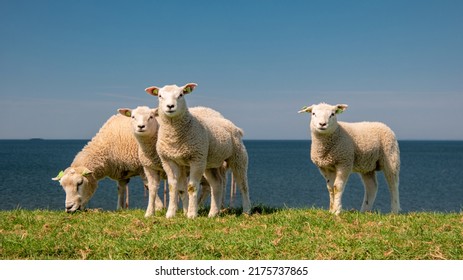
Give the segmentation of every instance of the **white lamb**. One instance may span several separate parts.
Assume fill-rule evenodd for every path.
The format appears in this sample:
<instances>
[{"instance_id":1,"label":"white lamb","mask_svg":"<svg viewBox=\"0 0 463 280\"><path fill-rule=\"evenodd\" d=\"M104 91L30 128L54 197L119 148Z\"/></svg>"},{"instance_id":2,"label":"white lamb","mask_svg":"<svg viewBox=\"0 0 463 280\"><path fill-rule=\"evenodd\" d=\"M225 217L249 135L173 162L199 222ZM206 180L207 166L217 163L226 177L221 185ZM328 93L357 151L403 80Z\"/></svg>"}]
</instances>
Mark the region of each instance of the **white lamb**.
<instances>
[{"instance_id":1,"label":"white lamb","mask_svg":"<svg viewBox=\"0 0 463 280\"><path fill-rule=\"evenodd\" d=\"M67 212L74 212L78 210L83 210L97 188L99 180L108 177L118 182L118 209L123 208L125 191L130 178L139 175L144 179L143 167L138 157L138 144L132 133L130 119L119 115L116 115L109 118L99 131L75 157L70 167L61 172L51 180L59 181L61 185L66 193L65 208ZM162 205L161 199L156 195L156 204Z\"/></svg>"},{"instance_id":2,"label":"white lamb","mask_svg":"<svg viewBox=\"0 0 463 280\"><path fill-rule=\"evenodd\" d=\"M156 150L156 145L158 137L158 133L159 125L157 119L158 115L157 113L158 109L152 109L146 106L140 106L132 110L127 108L122 108L117 111L122 115L131 118L132 131L138 143L138 155L148 182L149 197L148 202L148 207L144 217L148 217L154 215L155 211L162 209L163 205L157 205L155 202L156 196L161 178L167 178L162 167L162 163ZM224 117L219 113L211 109L202 107L198 107L190 109L193 115L200 115L204 117ZM210 192L210 188L206 180L201 180L202 190L202 197L207 196ZM184 208L188 206L188 201L184 199L183 204Z\"/></svg>"},{"instance_id":3,"label":"white lamb","mask_svg":"<svg viewBox=\"0 0 463 280\"><path fill-rule=\"evenodd\" d=\"M196 218L198 209L197 195L201 177L203 173L212 188L209 218L218 214L223 193L221 168L225 162L232 171L242 193L243 213L250 213L250 203L247 179L247 173L248 159L246 150L242 142L243 131L224 118L198 118L192 115L188 109L184 96L189 93L197 86L191 83L184 86L169 85L161 88L155 87L146 88L147 93L158 97L159 101L160 128L158 137L157 150L162 161L163 166L168 176L170 201L176 201L177 191L186 184L186 170L189 166L190 172L187 188L189 196L188 218ZM169 203L166 218L174 217L177 210L177 203Z\"/></svg>"},{"instance_id":4,"label":"white lamb","mask_svg":"<svg viewBox=\"0 0 463 280\"><path fill-rule=\"evenodd\" d=\"M342 113L348 106L343 104L333 105L323 103L302 108L298 113L307 112L312 114L310 125L312 142L311 147L311 159L318 168L326 180L327 186L330 196L330 212L337 214L341 213L342 205L341 200L345 185L351 173L356 172L360 173L365 189L364 198L361 211L370 211L375 200L378 186L375 172L382 170L388 183L391 197L391 212L396 213L400 212L399 188L400 153L398 143L392 130L383 123L375 122L345 123L337 121L336 114Z\"/></svg>"}]
</instances>

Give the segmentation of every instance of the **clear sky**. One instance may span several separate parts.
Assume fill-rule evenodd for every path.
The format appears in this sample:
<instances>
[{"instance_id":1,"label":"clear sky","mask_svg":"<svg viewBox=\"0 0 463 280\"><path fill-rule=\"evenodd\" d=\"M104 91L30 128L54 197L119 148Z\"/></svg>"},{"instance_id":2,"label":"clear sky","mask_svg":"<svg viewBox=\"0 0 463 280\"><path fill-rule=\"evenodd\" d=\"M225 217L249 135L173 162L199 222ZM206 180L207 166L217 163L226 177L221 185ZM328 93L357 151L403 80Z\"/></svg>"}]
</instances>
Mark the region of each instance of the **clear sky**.
<instances>
[{"instance_id":1,"label":"clear sky","mask_svg":"<svg viewBox=\"0 0 463 280\"><path fill-rule=\"evenodd\" d=\"M198 88L186 98L189 106L208 106L218 110L245 131L245 139L309 139L309 114L296 114L302 106L321 102L349 104L348 110L337 119L347 121L381 121L389 125L400 139L463 139L463 1L390 0L290 1L255 0L235 1L214 0L206 1L132 1L0 0L0 102L2 113L0 120L0 139L24 139L36 137L51 139L90 139L100 127L119 107L157 106L157 99L144 93L144 87L197 82Z\"/></svg>"}]
</instances>

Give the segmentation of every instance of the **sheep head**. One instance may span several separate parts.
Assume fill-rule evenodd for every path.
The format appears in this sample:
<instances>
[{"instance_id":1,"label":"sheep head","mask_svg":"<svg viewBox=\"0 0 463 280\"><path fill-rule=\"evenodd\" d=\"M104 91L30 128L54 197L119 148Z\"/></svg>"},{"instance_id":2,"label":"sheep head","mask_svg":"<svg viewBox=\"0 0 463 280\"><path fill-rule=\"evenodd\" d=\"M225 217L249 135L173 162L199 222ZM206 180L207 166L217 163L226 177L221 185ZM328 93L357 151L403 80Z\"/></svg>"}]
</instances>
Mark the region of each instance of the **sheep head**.
<instances>
[{"instance_id":1,"label":"sheep head","mask_svg":"<svg viewBox=\"0 0 463 280\"><path fill-rule=\"evenodd\" d=\"M337 125L337 120L336 115L342 113L347 109L348 105L344 104L331 105L324 103L320 103L320 104L302 108L298 113L305 113L303 112L311 113L311 120L310 125L312 132L322 134L330 134L336 129Z\"/></svg>"},{"instance_id":2,"label":"sheep head","mask_svg":"<svg viewBox=\"0 0 463 280\"><path fill-rule=\"evenodd\" d=\"M152 109L146 106L140 106L132 110L125 108L118 109L118 112L122 115L131 118L131 122L133 130L135 136L152 136L157 134L158 128L158 123L156 119L157 115L158 109Z\"/></svg>"},{"instance_id":3,"label":"sheep head","mask_svg":"<svg viewBox=\"0 0 463 280\"><path fill-rule=\"evenodd\" d=\"M158 97L159 101L159 110L165 115L171 118L175 117L181 114L187 110L187 106L184 97L184 95L191 93L198 84L193 83L189 83L181 87L174 85L167 85L161 88L156 87L154 86L146 88L145 91L149 94Z\"/></svg>"},{"instance_id":4,"label":"sheep head","mask_svg":"<svg viewBox=\"0 0 463 280\"><path fill-rule=\"evenodd\" d=\"M55 181L59 181L64 190L66 194L65 207L66 211L71 213L79 210L83 210L90 199L93 195L95 191L97 186L96 182L91 175L93 172L84 167L69 167L64 171L60 171L57 177L51 179Z\"/></svg>"}]
</instances>

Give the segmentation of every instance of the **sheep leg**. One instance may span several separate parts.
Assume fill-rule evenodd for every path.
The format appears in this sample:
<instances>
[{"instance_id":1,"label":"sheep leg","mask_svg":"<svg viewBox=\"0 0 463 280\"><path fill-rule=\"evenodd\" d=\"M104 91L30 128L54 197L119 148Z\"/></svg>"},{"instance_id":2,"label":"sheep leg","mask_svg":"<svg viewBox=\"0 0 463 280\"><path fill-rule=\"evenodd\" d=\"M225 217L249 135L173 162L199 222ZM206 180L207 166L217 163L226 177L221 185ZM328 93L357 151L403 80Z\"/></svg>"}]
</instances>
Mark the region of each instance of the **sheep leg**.
<instances>
[{"instance_id":1,"label":"sheep leg","mask_svg":"<svg viewBox=\"0 0 463 280\"><path fill-rule=\"evenodd\" d=\"M225 177L218 174L220 169L207 169L204 174L211 187L211 205L208 217L215 217L219 212L221 207L223 195L223 179L221 178Z\"/></svg>"},{"instance_id":2,"label":"sheep leg","mask_svg":"<svg viewBox=\"0 0 463 280\"><path fill-rule=\"evenodd\" d=\"M180 175L177 182L178 182L178 193L182 202L183 212L186 216L188 212L189 203L189 199L186 188L187 184L187 173L185 168L183 167L179 167L179 175Z\"/></svg>"},{"instance_id":3,"label":"sheep leg","mask_svg":"<svg viewBox=\"0 0 463 280\"><path fill-rule=\"evenodd\" d=\"M336 173L328 169L319 168L321 174L322 174L326 181L327 187L329 194L330 203L329 206L329 211L332 213L334 213L333 209L334 205L334 184L336 177Z\"/></svg>"},{"instance_id":4,"label":"sheep leg","mask_svg":"<svg viewBox=\"0 0 463 280\"><path fill-rule=\"evenodd\" d=\"M166 215L166 218L174 218L178 208L178 182L177 180L180 176L180 169L178 165L171 161L162 161L162 164L168 178L169 190L169 203Z\"/></svg>"},{"instance_id":5,"label":"sheep leg","mask_svg":"<svg viewBox=\"0 0 463 280\"><path fill-rule=\"evenodd\" d=\"M188 193L189 197L189 201L187 217L190 218L196 218L198 214L198 202L197 198L201 179L205 171L205 164L199 163L191 164L190 169L190 176L187 188Z\"/></svg>"},{"instance_id":6,"label":"sheep leg","mask_svg":"<svg viewBox=\"0 0 463 280\"><path fill-rule=\"evenodd\" d=\"M375 171L372 171L372 172L361 174L362 182L363 180L364 188L365 190L363 203L361 208L361 212L370 211L372 210L373 206L376 196L378 188L378 185Z\"/></svg>"},{"instance_id":7,"label":"sheep leg","mask_svg":"<svg viewBox=\"0 0 463 280\"><path fill-rule=\"evenodd\" d=\"M228 162L227 162L231 170L236 183L239 187L242 198L242 205L244 214L251 214L251 205L249 193L248 180L247 176L248 160L247 154L245 150L238 153L236 157Z\"/></svg>"},{"instance_id":8,"label":"sheep leg","mask_svg":"<svg viewBox=\"0 0 463 280\"><path fill-rule=\"evenodd\" d=\"M339 215L341 213L342 209L342 197L345 187L346 184L351 172L351 169L342 168L336 170L336 178L334 182L333 190L332 194L334 198L333 203L333 208L331 212L335 214L335 215Z\"/></svg>"},{"instance_id":9,"label":"sheep leg","mask_svg":"<svg viewBox=\"0 0 463 280\"><path fill-rule=\"evenodd\" d=\"M384 170L384 174L389 187L390 194L391 200L391 212L394 213L398 213L400 210L399 189L399 178L398 171L396 172L391 172L387 170Z\"/></svg>"},{"instance_id":10,"label":"sheep leg","mask_svg":"<svg viewBox=\"0 0 463 280\"><path fill-rule=\"evenodd\" d=\"M202 179L201 182L201 193L199 198L198 205L200 206L204 205L204 204L206 200L209 196L211 193L211 188L209 184L206 180Z\"/></svg>"},{"instance_id":11,"label":"sheep leg","mask_svg":"<svg viewBox=\"0 0 463 280\"><path fill-rule=\"evenodd\" d=\"M156 210L162 209L162 203L157 195L160 182L160 179L159 172L149 168L144 168L144 171L148 181L148 188L149 192L148 199L148 206L145 215L145 217L153 216ZM156 206L156 202L161 204Z\"/></svg>"},{"instance_id":12,"label":"sheep leg","mask_svg":"<svg viewBox=\"0 0 463 280\"><path fill-rule=\"evenodd\" d=\"M118 180L118 201L117 210L125 209L126 207L125 208L126 191L129 180Z\"/></svg>"}]
</instances>

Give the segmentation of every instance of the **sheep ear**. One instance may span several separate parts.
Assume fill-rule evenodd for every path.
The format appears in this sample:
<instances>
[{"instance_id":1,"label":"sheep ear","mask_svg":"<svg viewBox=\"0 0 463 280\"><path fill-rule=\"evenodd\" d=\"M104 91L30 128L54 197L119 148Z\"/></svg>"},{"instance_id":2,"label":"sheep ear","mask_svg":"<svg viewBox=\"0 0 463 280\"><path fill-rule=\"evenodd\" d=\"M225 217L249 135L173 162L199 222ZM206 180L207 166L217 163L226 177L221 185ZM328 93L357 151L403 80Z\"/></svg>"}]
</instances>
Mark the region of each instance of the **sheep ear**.
<instances>
[{"instance_id":1,"label":"sheep ear","mask_svg":"<svg viewBox=\"0 0 463 280\"><path fill-rule=\"evenodd\" d=\"M302 107L300 111L297 112L299 113L303 113L307 112L308 113L312 112L313 106L313 105L309 107L306 106Z\"/></svg>"},{"instance_id":2,"label":"sheep ear","mask_svg":"<svg viewBox=\"0 0 463 280\"><path fill-rule=\"evenodd\" d=\"M51 179L54 181L58 181L64 176L64 172L62 169L57 176Z\"/></svg>"},{"instance_id":3,"label":"sheep ear","mask_svg":"<svg viewBox=\"0 0 463 280\"><path fill-rule=\"evenodd\" d=\"M88 170L90 169L84 168L84 170L83 170L81 175L84 176L85 176L89 175L93 173L93 171Z\"/></svg>"},{"instance_id":4,"label":"sheep ear","mask_svg":"<svg viewBox=\"0 0 463 280\"><path fill-rule=\"evenodd\" d=\"M132 112L131 109L124 108L120 108L119 110L118 108L118 112L122 115L127 117L131 117L132 114L130 113Z\"/></svg>"},{"instance_id":5,"label":"sheep ear","mask_svg":"<svg viewBox=\"0 0 463 280\"><path fill-rule=\"evenodd\" d=\"M152 110L155 117L158 117L159 115L158 108L156 108Z\"/></svg>"},{"instance_id":6,"label":"sheep ear","mask_svg":"<svg viewBox=\"0 0 463 280\"><path fill-rule=\"evenodd\" d=\"M336 105L336 114L338 114L342 113L347 109L348 105L344 104L340 104Z\"/></svg>"},{"instance_id":7,"label":"sheep ear","mask_svg":"<svg viewBox=\"0 0 463 280\"><path fill-rule=\"evenodd\" d=\"M145 91L149 94L154 96L158 96L159 92L159 88L155 86L152 86L145 89Z\"/></svg>"},{"instance_id":8,"label":"sheep ear","mask_svg":"<svg viewBox=\"0 0 463 280\"><path fill-rule=\"evenodd\" d=\"M192 92L197 85L198 84L192 83L188 83L190 84L186 84L183 88L183 94L188 94Z\"/></svg>"}]
</instances>

